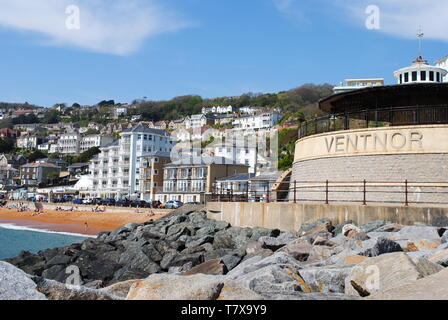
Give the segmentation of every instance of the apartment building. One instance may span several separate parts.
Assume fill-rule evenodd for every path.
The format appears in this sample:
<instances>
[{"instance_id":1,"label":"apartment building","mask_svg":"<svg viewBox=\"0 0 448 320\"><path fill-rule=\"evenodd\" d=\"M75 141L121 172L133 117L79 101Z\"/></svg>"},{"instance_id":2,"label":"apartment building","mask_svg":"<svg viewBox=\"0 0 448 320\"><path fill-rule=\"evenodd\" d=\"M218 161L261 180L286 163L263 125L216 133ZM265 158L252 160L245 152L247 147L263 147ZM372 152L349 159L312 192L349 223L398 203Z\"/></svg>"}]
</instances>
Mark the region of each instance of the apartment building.
<instances>
[{"instance_id":1,"label":"apartment building","mask_svg":"<svg viewBox=\"0 0 448 320\"><path fill-rule=\"evenodd\" d=\"M20 167L20 178L22 186L31 186L35 187L42 186L46 185L60 175L61 168L51 163L29 163L31 164L26 164Z\"/></svg>"},{"instance_id":2,"label":"apartment building","mask_svg":"<svg viewBox=\"0 0 448 320\"><path fill-rule=\"evenodd\" d=\"M185 118L181 118L183 119L174 120L169 123L169 129L174 130L184 129L185 127Z\"/></svg>"},{"instance_id":3,"label":"apartment building","mask_svg":"<svg viewBox=\"0 0 448 320\"><path fill-rule=\"evenodd\" d=\"M205 202L206 196L211 194L214 182L219 178L231 176L237 174L241 174L248 173L248 166L243 164L233 164L229 159L214 157L192 157L170 163L165 166L163 180L163 193L156 196L158 200L164 203L170 200L178 200L185 203L190 202Z\"/></svg>"},{"instance_id":4,"label":"apartment building","mask_svg":"<svg viewBox=\"0 0 448 320\"><path fill-rule=\"evenodd\" d=\"M90 149L91 148L98 147L102 147L111 144L114 140L115 139L111 136L99 135L89 135L82 137L80 144L80 153L82 153Z\"/></svg>"},{"instance_id":5,"label":"apartment building","mask_svg":"<svg viewBox=\"0 0 448 320\"><path fill-rule=\"evenodd\" d=\"M22 155L2 154L0 154L0 166L10 166L16 168L18 168L26 163L26 158Z\"/></svg>"},{"instance_id":6,"label":"apartment building","mask_svg":"<svg viewBox=\"0 0 448 320\"><path fill-rule=\"evenodd\" d=\"M49 142L45 143L38 145L38 150L49 153L58 153L59 151L59 147L57 143L52 143Z\"/></svg>"},{"instance_id":7,"label":"apartment building","mask_svg":"<svg viewBox=\"0 0 448 320\"><path fill-rule=\"evenodd\" d=\"M16 144L17 148L24 149L34 149L44 141L43 137L39 137L34 135L25 135L18 137L16 140Z\"/></svg>"},{"instance_id":8,"label":"apartment building","mask_svg":"<svg viewBox=\"0 0 448 320\"><path fill-rule=\"evenodd\" d=\"M17 187L17 182L20 176L19 170L16 169L11 166L7 165L0 165L0 184L5 188Z\"/></svg>"},{"instance_id":9,"label":"apartment building","mask_svg":"<svg viewBox=\"0 0 448 320\"><path fill-rule=\"evenodd\" d=\"M154 153L150 155L143 156L138 159L140 170L140 186L141 200L152 201L157 200L157 195L163 191L163 171L165 165L171 162L170 153L168 152L159 152Z\"/></svg>"},{"instance_id":10,"label":"apartment building","mask_svg":"<svg viewBox=\"0 0 448 320\"><path fill-rule=\"evenodd\" d=\"M102 152L90 162L90 172L93 183L93 188L89 194L93 197L108 197L118 199L133 196L139 197L141 192L141 169L142 157L151 155L158 152L171 152L173 144L167 131L148 128L148 124L138 124L131 128L125 130L120 134L122 138L115 142L100 148Z\"/></svg>"},{"instance_id":11,"label":"apartment building","mask_svg":"<svg viewBox=\"0 0 448 320\"><path fill-rule=\"evenodd\" d=\"M79 133L75 132L69 132L61 135L58 141L58 145L59 153L65 155L76 155L80 153L80 145L82 137Z\"/></svg>"},{"instance_id":12,"label":"apartment building","mask_svg":"<svg viewBox=\"0 0 448 320\"><path fill-rule=\"evenodd\" d=\"M217 157L231 159L233 163L238 163L247 165L249 168L249 173L256 173L258 158L257 148L255 144L247 144L223 143L219 143L212 146L213 154Z\"/></svg>"},{"instance_id":13,"label":"apartment building","mask_svg":"<svg viewBox=\"0 0 448 320\"><path fill-rule=\"evenodd\" d=\"M185 118L185 128L187 129L191 129L200 128L208 125L210 126L215 124L215 116L207 114L196 114L198 115L193 115Z\"/></svg>"},{"instance_id":14,"label":"apartment building","mask_svg":"<svg viewBox=\"0 0 448 320\"><path fill-rule=\"evenodd\" d=\"M282 118L282 114L275 112L267 112L260 114L256 115L242 116L233 120L233 124L237 130L245 130L249 129L256 130L265 129L269 129L275 126Z\"/></svg>"},{"instance_id":15,"label":"apartment building","mask_svg":"<svg viewBox=\"0 0 448 320\"><path fill-rule=\"evenodd\" d=\"M13 139L15 139L20 136L20 131L15 130L7 128L5 129L1 129L0 132L0 138L4 139L8 138Z\"/></svg>"},{"instance_id":16,"label":"apartment building","mask_svg":"<svg viewBox=\"0 0 448 320\"><path fill-rule=\"evenodd\" d=\"M202 109L202 113L205 114L220 114L233 113L233 108L230 104L229 106L215 106L207 108L208 107L203 107Z\"/></svg>"}]
</instances>

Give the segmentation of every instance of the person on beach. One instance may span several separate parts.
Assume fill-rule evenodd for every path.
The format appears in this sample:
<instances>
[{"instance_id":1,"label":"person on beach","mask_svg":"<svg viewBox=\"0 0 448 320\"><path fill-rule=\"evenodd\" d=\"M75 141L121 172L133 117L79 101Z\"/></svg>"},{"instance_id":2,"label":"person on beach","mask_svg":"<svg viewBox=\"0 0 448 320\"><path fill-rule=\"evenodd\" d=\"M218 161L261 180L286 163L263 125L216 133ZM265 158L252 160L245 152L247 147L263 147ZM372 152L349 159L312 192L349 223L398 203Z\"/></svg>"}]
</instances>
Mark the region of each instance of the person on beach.
<instances>
[{"instance_id":1,"label":"person on beach","mask_svg":"<svg viewBox=\"0 0 448 320\"><path fill-rule=\"evenodd\" d=\"M87 222L86 221L84 225L85 227L85 231L86 233L89 227Z\"/></svg>"}]
</instances>

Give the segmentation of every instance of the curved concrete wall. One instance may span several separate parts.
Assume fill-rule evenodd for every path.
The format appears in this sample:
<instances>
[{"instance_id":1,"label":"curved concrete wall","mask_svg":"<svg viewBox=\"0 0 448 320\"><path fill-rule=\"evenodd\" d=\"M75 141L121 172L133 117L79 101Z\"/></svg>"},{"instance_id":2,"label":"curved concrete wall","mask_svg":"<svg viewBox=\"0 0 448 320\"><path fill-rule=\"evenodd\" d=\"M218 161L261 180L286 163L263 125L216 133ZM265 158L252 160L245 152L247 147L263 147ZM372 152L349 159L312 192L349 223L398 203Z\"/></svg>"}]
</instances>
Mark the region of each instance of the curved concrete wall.
<instances>
[{"instance_id":1,"label":"curved concrete wall","mask_svg":"<svg viewBox=\"0 0 448 320\"><path fill-rule=\"evenodd\" d=\"M324 184L315 184L313 188L306 188L308 181L361 181L365 180L378 183L367 187L367 202L396 202L403 203L405 199L405 180L409 181L408 198L409 202L434 203L443 202L448 203L448 189L442 186L448 186L448 125L432 125L427 126L397 127L342 131L307 137L298 141L296 145L295 159L291 181L296 181L299 186L303 187L296 192L296 199L324 201L326 196ZM363 188L362 184L352 187L346 187L342 184L330 184L329 201L363 201ZM403 184L393 186L383 182L403 182ZM431 188L426 185L436 183L438 187ZM294 197L291 191L290 198Z\"/></svg>"}]
</instances>

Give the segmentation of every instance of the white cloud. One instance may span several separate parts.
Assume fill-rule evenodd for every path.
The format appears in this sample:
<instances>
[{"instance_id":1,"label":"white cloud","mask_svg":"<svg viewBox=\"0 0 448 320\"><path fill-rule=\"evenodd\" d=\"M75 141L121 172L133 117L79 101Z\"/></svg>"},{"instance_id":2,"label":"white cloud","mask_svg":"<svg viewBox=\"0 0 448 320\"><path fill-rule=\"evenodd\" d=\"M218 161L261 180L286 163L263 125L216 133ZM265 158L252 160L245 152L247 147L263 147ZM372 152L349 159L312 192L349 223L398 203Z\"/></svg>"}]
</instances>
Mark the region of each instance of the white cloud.
<instances>
[{"instance_id":1,"label":"white cloud","mask_svg":"<svg viewBox=\"0 0 448 320\"><path fill-rule=\"evenodd\" d=\"M339 0L339 5L348 10L350 16L362 27L364 26L363 22L366 18L365 10L368 5L375 5L379 7L380 11L380 19L381 25L378 31L400 37L411 38L415 38L420 25L425 33L425 38L448 41L448 19L446 18L448 11L448 1L444 0L370 0Z\"/></svg>"},{"instance_id":2,"label":"white cloud","mask_svg":"<svg viewBox=\"0 0 448 320\"><path fill-rule=\"evenodd\" d=\"M0 27L32 32L42 35L40 40L47 45L72 46L83 48L95 52L125 55L137 51L145 39L159 34L176 31L191 25L176 14L163 7L155 0L12 0L0 0ZM68 29L65 22L69 16L66 12L66 8L71 5L79 6L80 13L80 29Z\"/></svg>"},{"instance_id":3,"label":"white cloud","mask_svg":"<svg viewBox=\"0 0 448 320\"><path fill-rule=\"evenodd\" d=\"M380 29L377 31L392 35L407 38L415 38L420 25L425 33L425 38L448 41L448 21L447 17L448 11L448 0L313 0L312 4L308 5L302 0L272 0L278 11L284 14L289 14L294 13L295 16L308 17L311 12L320 13L323 19L330 15L331 17L360 28L365 28L365 22L367 18L366 9L369 5L375 5L379 7L381 16L380 21Z\"/></svg>"}]
</instances>

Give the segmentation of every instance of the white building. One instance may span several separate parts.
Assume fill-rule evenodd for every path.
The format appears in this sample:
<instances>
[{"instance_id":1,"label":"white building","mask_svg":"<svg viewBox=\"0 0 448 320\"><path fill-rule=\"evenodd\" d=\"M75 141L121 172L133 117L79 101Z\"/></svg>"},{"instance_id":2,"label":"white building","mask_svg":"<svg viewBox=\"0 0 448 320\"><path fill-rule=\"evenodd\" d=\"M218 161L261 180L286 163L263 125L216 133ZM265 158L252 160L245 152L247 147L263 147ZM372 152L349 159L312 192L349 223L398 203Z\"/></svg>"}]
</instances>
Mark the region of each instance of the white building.
<instances>
[{"instance_id":1,"label":"white building","mask_svg":"<svg viewBox=\"0 0 448 320\"><path fill-rule=\"evenodd\" d=\"M93 183L93 188L89 193L91 197L108 197L118 199L135 195L137 196L141 189L140 184L140 174L143 164L141 161L142 157L147 156L156 152L171 152L173 144L168 133L163 130L152 129L143 124L139 124L130 129L124 130L121 134L121 139L107 146L101 147L101 153L91 161L90 170Z\"/></svg>"},{"instance_id":2,"label":"white building","mask_svg":"<svg viewBox=\"0 0 448 320\"><path fill-rule=\"evenodd\" d=\"M435 66L441 68L442 68L448 71L448 56L445 57L437 60L436 59ZM443 82L448 82L448 75L445 75L443 78Z\"/></svg>"},{"instance_id":3,"label":"white building","mask_svg":"<svg viewBox=\"0 0 448 320\"><path fill-rule=\"evenodd\" d=\"M128 107L126 106L119 106L115 108L114 113L116 117L127 115L128 109Z\"/></svg>"},{"instance_id":4,"label":"white building","mask_svg":"<svg viewBox=\"0 0 448 320\"><path fill-rule=\"evenodd\" d=\"M256 146L248 146L243 144L239 145L237 144L222 143L213 146L214 150L214 156L229 159L231 159L233 164L244 164L250 167L249 169L249 173L256 173L257 163L257 150Z\"/></svg>"},{"instance_id":5,"label":"white building","mask_svg":"<svg viewBox=\"0 0 448 320\"><path fill-rule=\"evenodd\" d=\"M447 76L448 72L447 70L440 67L430 65L423 57L419 56L413 63L411 66L403 68L394 72L394 75L397 80L397 84L420 83L440 83L444 82L444 78Z\"/></svg>"},{"instance_id":6,"label":"white building","mask_svg":"<svg viewBox=\"0 0 448 320\"><path fill-rule=\"evenodd\" d=\"M239 112L245 114L252 114L252 115L262 111L262 109L257 107L254 107L247 106L239 108Z\"/></svg>"},{"instance_id":7,"label":"white building","mask_svg":"<svg viewBox=\"0 0 448 320\"><path fill-rule=\"evenodd\" d=\"M80 145L82 137L79 133L75 132L71 132L63 134L59 137L58 143L59 153L69 155L76 155L80 153Z\"/></svg>"},{"instance_id":8,"label":"white building","mask_svg":"<svg viewBox=\"0 0 448 320\"><path fill-rule=\"evenodd\" d=\"M191 129L200 128L207 125L214 125L215 123L215 117L211 115L199 114L195 115L193 115L185 118L185 128L187 129Z\"/></svg>"},{"instance_id":9,"label":"white building","mask_svg":"<svg viewBox=\"0 0 448 320\"><path fill-rule=\"evenodd\" d=\"M229 106L214 106L209 108L203 107L202 110L202 114L222 114L233 113L233 108L230 104Z\"/></svg>"},{"instance_id":10,"label":"white building","mask_svg":"<svg viewBox=\"0 0 448 320\"><path fill-rule=\"evenodd\" d=\"M98 135L88 135L83 137L82 138L80 144L80 151L81 153L86 151L90 149L90 148L99 147L103 147L110 144L114 141L114 138L110 136Z\"/></svg>"},{"instance_id":11,"label":"white building","mask_svg":"<svg viewBox=\"0 0 448 320\"><path fill-rule=\"evenodd\" d=\"M16 141L17 148L24 149L34 149L42 142L42 138L32 135L24 135L17 138Z\"/></svg>"},{"instance_id":12,"label":"white building","mask_svg":"<svg viewBox=\"0 0 448 320\"><path fill-rule=\"evenodd\" d=\"M256 115L248 116L242 116L234 120L232 124L234 125L236 130L246 130L251 129L256 130L265 129L269 129L273 127L281 120L282 116L280 113L272 112L267 112L269 113L264 113Z\"/></svg>"},{"instance_id":13,"label":"white building","mask_svg":"<svg viewBox=\"0 0 448 320\"><path fill-rule=\"evenodd\" d=\"M384 78L364 78L360 79L346 79L345 81L345 85L341 82L339 86L334 87L333 90L335 94L361 89L377 86L383 86L384 84Z\"/></svg>"}]
</instances>

